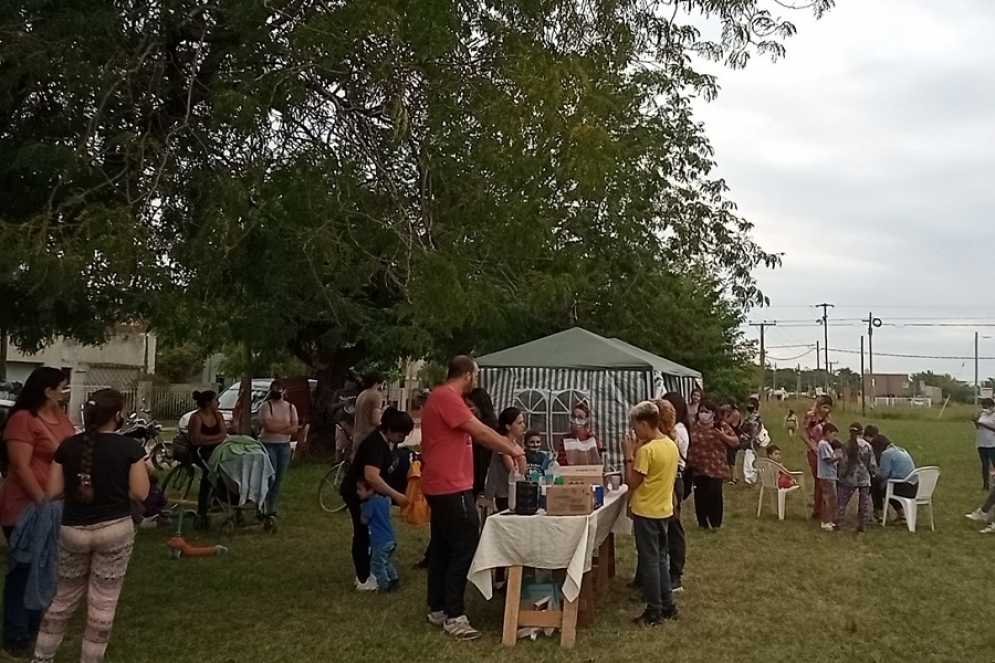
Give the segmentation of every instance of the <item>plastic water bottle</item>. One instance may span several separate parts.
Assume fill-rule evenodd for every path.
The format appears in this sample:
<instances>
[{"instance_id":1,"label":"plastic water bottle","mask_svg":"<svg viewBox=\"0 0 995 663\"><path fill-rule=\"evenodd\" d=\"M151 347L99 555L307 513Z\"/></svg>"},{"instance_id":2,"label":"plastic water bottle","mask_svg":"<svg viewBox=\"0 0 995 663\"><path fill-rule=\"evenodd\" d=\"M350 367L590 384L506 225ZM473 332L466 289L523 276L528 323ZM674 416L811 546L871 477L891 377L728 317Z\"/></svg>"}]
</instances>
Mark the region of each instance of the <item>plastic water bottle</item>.
<instances>
[{"instance_id":1,"label":"plastic water bottle","mask_svg":"<svg viewBox=\"0 0 995 663\"><path fill-rule=\"evenodd\" d=\"M561 476L561 468L555 457L546 469L545 477L547 485L555 485L557 476Z\"/></svg>"}]
</instances>

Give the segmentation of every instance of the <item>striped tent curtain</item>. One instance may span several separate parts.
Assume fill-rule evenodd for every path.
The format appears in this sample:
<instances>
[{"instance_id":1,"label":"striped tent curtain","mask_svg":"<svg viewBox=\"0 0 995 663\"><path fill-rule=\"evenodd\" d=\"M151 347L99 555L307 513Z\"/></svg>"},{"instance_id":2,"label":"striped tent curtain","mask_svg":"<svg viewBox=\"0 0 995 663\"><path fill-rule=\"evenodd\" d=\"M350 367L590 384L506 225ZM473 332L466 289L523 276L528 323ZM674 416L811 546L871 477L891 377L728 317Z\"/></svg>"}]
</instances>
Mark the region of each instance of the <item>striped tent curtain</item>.
<instances>
[{"instance_id":1,"label":"striped tent curtain","mask_svg":"<svg viewBox=\"0 0 995 663\"><path fill-rule=\"evenodd\" d=\"M569 431L569 413L578 402L586 402L591 409L593 431L607 450L608 464L618 468L622 463L621 442L628 427L628 411L632 404L653 396L660 381L651 371L629 371L554 369L544 368L480 368L480 384L491 396L498 411L511 406L518 407L525 412L529 428L536 428L543 434L550 449L555 449L563 435Z\"/></svg>"}]
</instances>

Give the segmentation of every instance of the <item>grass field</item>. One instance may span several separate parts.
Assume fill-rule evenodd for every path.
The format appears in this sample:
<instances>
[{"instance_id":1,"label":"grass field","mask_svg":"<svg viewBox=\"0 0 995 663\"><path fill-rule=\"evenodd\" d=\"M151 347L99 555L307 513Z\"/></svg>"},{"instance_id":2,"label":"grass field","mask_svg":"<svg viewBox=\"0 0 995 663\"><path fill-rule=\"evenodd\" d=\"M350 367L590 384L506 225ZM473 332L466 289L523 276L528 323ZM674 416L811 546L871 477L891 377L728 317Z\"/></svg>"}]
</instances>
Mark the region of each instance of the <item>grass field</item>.
<instances>
[{"instance_id":1,"label":"grass field","mask_svg":"<svg viewBox=\"0 0 995 663\"><path fill-rule=\"evenodd\" d=\"M877 420L884 432L911 451L918 465L940 464L943 471L936 494L936 533L922 526L914 536L902 527L874 528L859 537L851 531L826 534L808 519L796 494L788 498L788 520L779 523L770 510L757 520L755 490L744 486L726 487L727 523L717 534L698 531L691 513L684 515L690 541L684 593L679 598L681 621L653 629L636 628L629 620L642 608L627 584L635 564L631 539L619 542L619 573L591 628L579 630L576 650L560 650L557 637L521 643L509 651L500 645L502 602L485 602L471 585L467 605L474 624L486 634L476 643L457 643L425 622L425 573L412 568L424 549L428 530L398 525L403 590L386 596L355 593L349 552L350 526L346 514L327 515L317 508L315 490L323 468L302 464L291 469L279 534L267 535L258 528L239 531L230 539L230 557L170 560L163 545L170 532L155 530L140 532L108 653L109 662L225 663L295 661L603 661L670 660L685 663L732 661L751 663L857 661L995 661L995 636L990 628L992 587L983 566L991 561L995 542L962 516L983 500L972 426L960 415L957 421L936 421L935 411L907 420ZM803 469L801 442L788 440L778 422L783 413L772 409L766 418L792 469ZM78 616L57 661L78 661L82 613ZM834 419L844 428L854 416L842 413ZM191 536L191 540L212 540L212 536Z\"/></svg>"}]
</instances>

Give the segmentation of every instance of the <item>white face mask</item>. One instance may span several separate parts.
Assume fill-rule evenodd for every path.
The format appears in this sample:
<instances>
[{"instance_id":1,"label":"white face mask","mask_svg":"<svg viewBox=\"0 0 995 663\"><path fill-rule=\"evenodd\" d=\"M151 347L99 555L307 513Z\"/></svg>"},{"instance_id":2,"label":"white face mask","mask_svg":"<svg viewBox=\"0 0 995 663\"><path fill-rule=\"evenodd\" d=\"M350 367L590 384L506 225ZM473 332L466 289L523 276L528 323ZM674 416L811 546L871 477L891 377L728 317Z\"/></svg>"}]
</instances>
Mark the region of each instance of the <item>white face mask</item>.
<instances>
[{"instance_id":1,"label":"white face mask","mask_svg":"<svg viewBox=\"0 0 995 663\"><path fill-rule=\"evenodd\" d=\"M713 413L709 412L703 412L699 414L699 420L703 423L711 423L714 417Z\"/></svg>"},{"instance_id":2,"label":"white face mask","mask_svg":"<svg viewBox=\"0 0 995 663\"><path fill-rule=\"evenodd\" d=\"M575 427L582 428L587 426L588 421L584 418L574 418L571 422Z\"/></svg>"}]
</instances>

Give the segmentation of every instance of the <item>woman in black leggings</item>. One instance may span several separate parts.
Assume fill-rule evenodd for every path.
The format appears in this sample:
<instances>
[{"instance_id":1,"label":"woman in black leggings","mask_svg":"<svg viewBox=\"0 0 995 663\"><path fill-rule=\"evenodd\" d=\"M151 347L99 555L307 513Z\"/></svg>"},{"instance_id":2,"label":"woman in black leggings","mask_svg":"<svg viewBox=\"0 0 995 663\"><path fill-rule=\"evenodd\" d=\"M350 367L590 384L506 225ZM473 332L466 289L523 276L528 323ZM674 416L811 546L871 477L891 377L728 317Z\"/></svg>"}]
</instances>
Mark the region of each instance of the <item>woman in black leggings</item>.
<instances>
[{"instance_id":1,"label":"woman in black leggings","mask_svg":"<svg viewBox=\"0 0 995 663\"><path fill-rule=\"evenodd\" d=\"M694 473L694 496L695 510L699 526L705 529L717 529L722 526L724 508L723 497L723 484L730 476L726 457L727 449L739 446L739 439L728 424L716 418L718 410L712 402L703 402L699 407L697 418L693 425L692 437L693 441L689 450L688 464Z\"/></svg>"},{"instance_id":2,"label":"woman in black leggings","mask_svg":"<svg viewBox=\"0 0 995 663\"><path fill-rule=\"evenodd\" d=\"M408 502L406 496L391 488L387 481L396 462L394 448L405 440L413 429L413 422L409 414L389 407L382 415L379 427L363 440L357 448L353 460L341 484L340 492L352 518L353 526L352 555L356 573L355 588L361 591L377 591L377 582L370 572L370 539L367 525L361 522L361 503L357 489L357 482L364 481L377 493L391 498L396 505L405 506Z\"/></svg>"}]
</instances>

